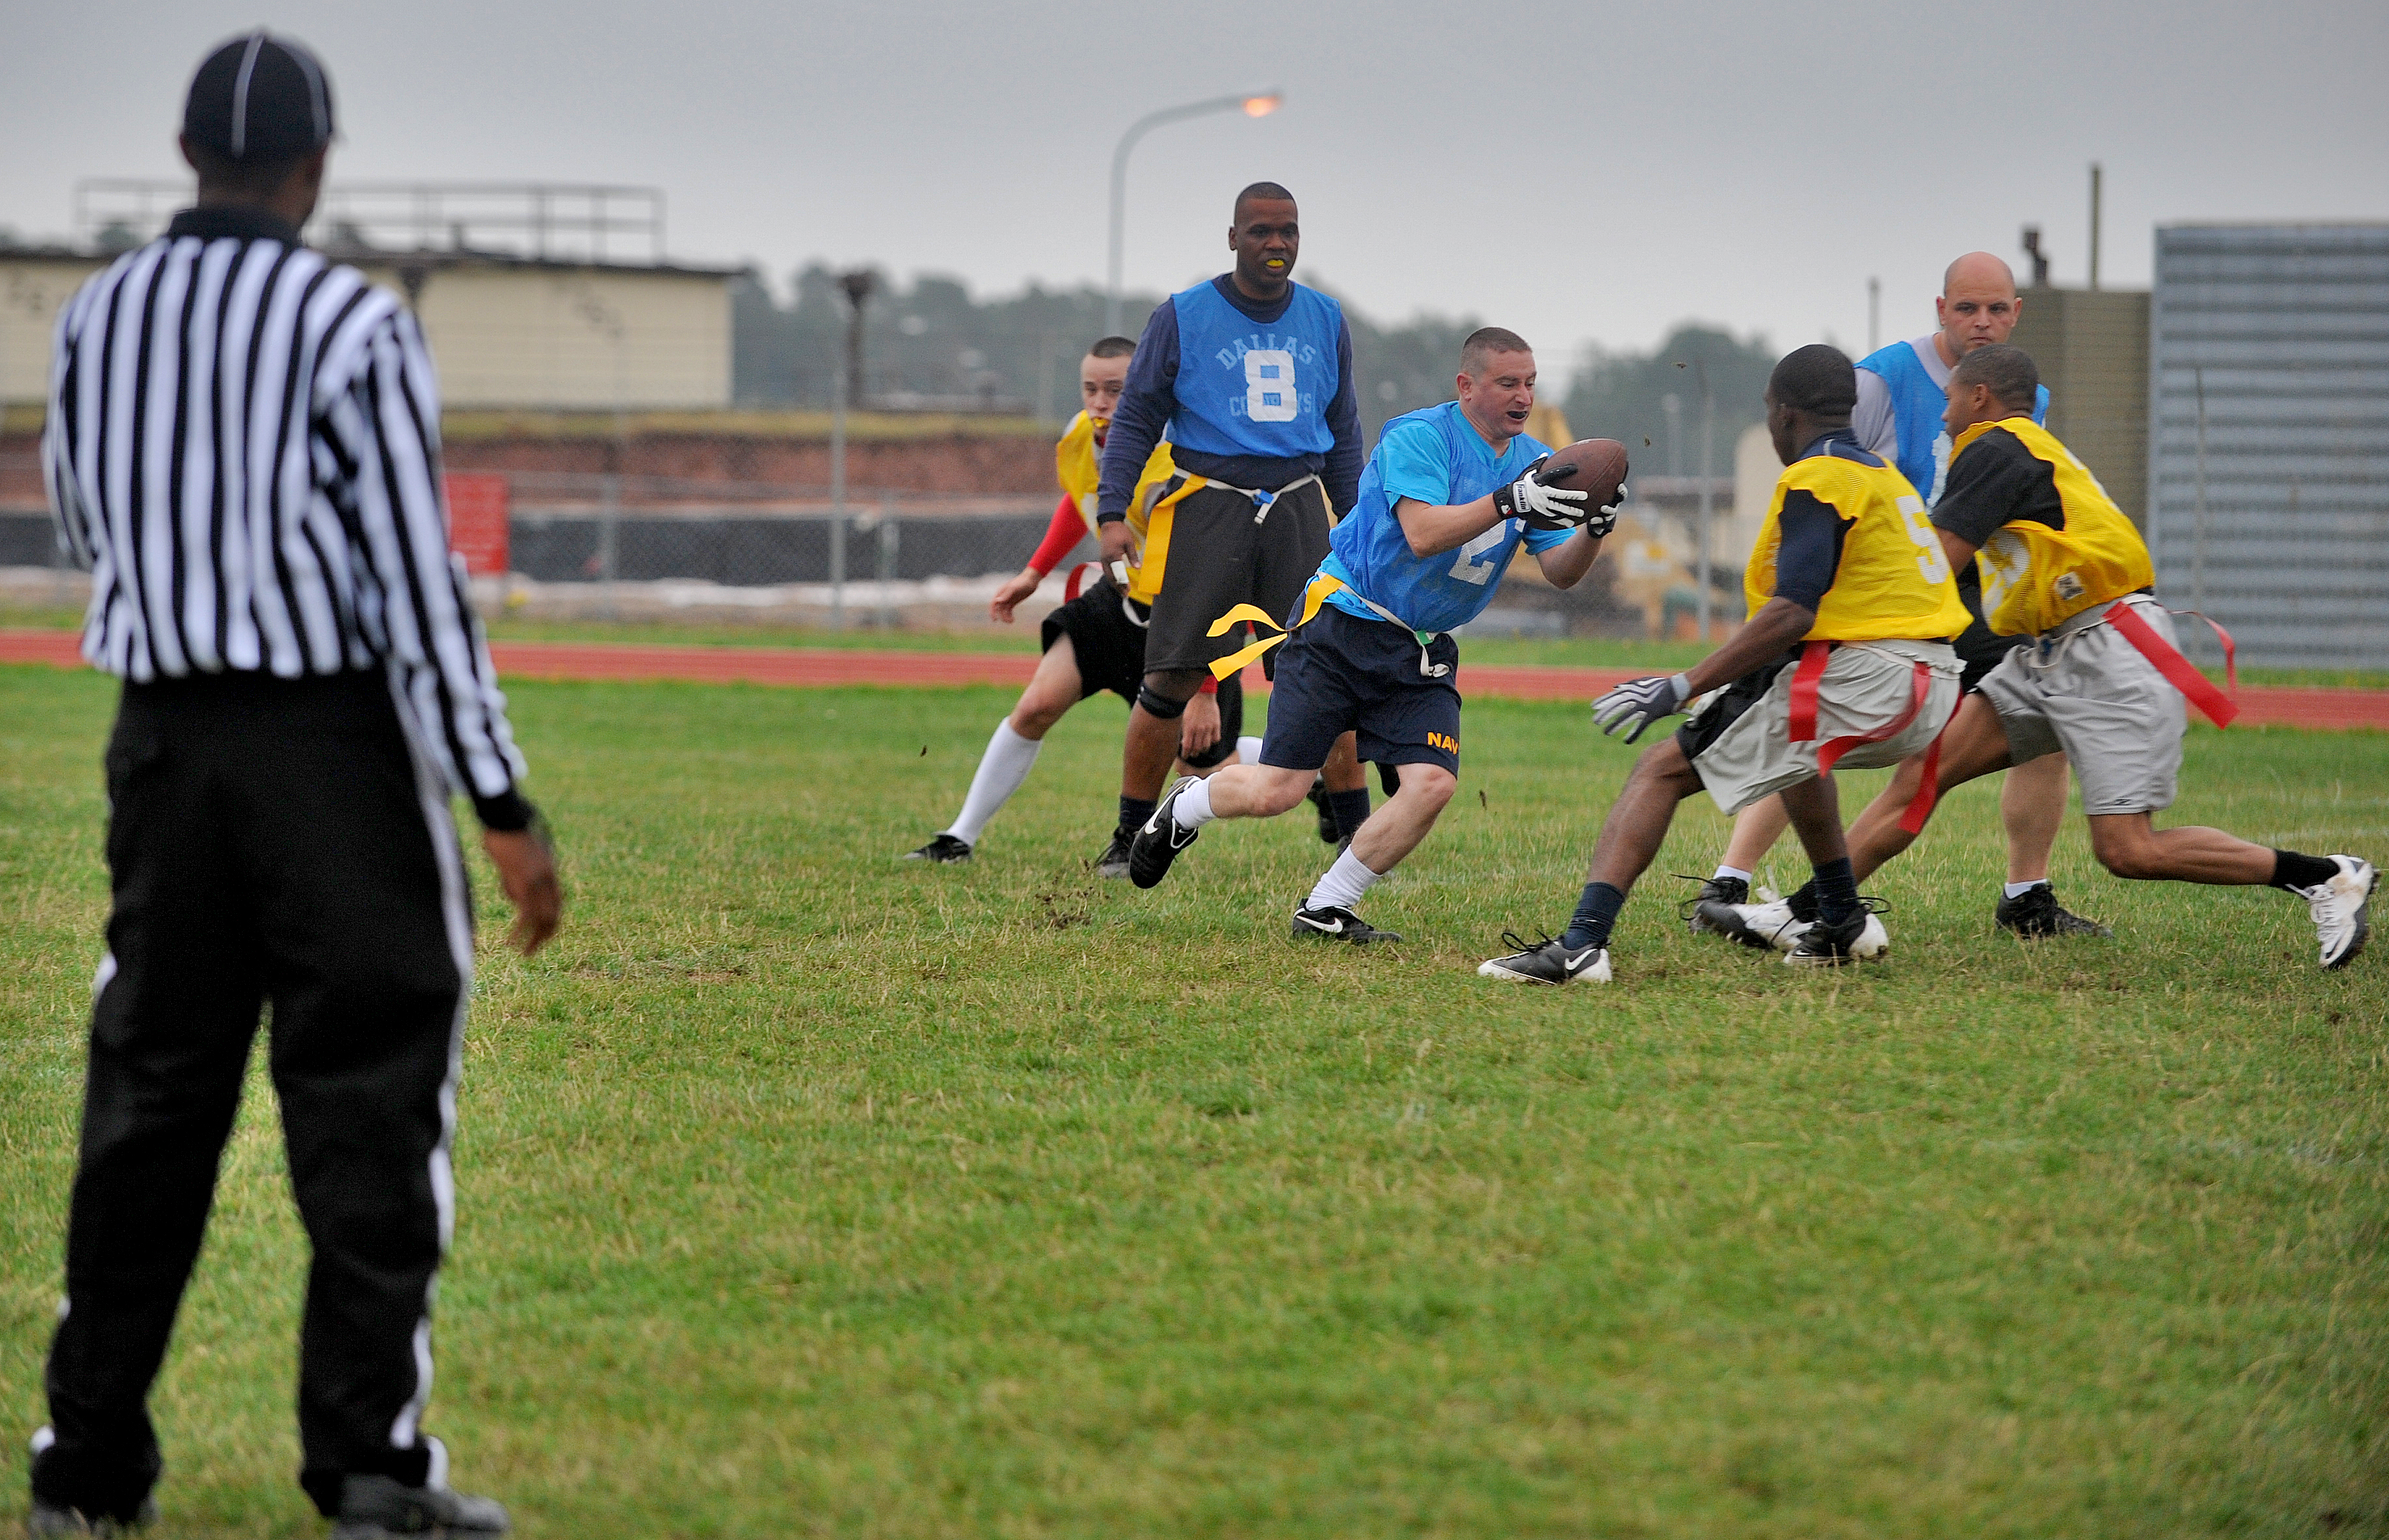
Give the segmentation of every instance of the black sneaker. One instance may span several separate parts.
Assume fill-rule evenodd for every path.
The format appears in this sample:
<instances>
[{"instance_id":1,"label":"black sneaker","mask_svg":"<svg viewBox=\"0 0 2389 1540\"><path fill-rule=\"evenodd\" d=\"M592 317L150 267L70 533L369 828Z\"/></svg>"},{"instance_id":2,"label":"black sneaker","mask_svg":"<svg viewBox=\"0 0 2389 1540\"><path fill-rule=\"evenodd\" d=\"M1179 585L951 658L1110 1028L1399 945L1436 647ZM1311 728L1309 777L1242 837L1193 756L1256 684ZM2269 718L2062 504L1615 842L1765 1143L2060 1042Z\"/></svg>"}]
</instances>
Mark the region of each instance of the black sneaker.
<instances>
[{"instance_id":1,"label":"black sneaker","mask_svg":"<svg viewBox=\"0 0 2389 1540\"><path fill-rule=\"evenodd\" d=\"M1514 933L1504 932L1501 941L1514 949L1512 953L1482 962L1476 971L1480 976L1509 982L1557 986L1579 980L1606 983L1613 979L1606 948L1591 947L1572 950L1561 940L1545 936L1539 943L1529 945Z\"/></svg>"},{"instance_id":2,"label":"black sneaker","mask_svg":"<svg viewBox=\"0 0 2389 1540\"><path fill-rule=\"evenodd\" d=\"M1354 945L1401 941L1399 934L1375 929L1348 908L1311 908L1307 906L1297 908L1293 916L1290 933L1297 938L1310 937L1348 942Z\"/></svg>"},{"instance_id":3,"label":"black sneaker","mask_svg":"<svg viewBox=\"0 0 2389 1540\"><path fill-rule=\"evenodd\" d=\"M90 1517L83 1509L52 1504L33 1496L26 1520L26 1534L35 1540L64 1536L106 1536L130 1534L146 1528L158 1518L154 1499L145 1498L134 1519L121 1520L107 1516Z\"/></svg>"},{"instance_id":4,"label":"black sneaker","mask_svg":"<svg viewBox=\"0 0 2389 1540\"><path fill-rule=\"evenodd\" d=\"M1130 856L1134 832L1124 827L1115 830L1107 846L1095 861L1094 869L1098 876L1110 879L1124 879L1130 875Z\"/></svg>"},{"instance_id":5,"label":"black sneaker","mask_svg":"<svg viewBox=\"0 0 2389 1540\"><path fill-rule=\"evenodd\" d=\"M1316 810L1318 834L1323 844L1335 845L1341 836L1329 798L1329 794L1322 774L1315 776L1307 796Z\"/></svg>"},{"instance_id":6,"label":"black sneaker","mask_svg":"<svg viewBox=\"0 0 2389 1540\"><path fill-rule=\"evenodd\" d=\"M437 1534L448 1537L507 1534L512 1526L504 1506L490 1498L467 1495L435 1486L407 1487L383 1475L351 1475L344 1478L339 1513L330 1540L384 1540L387 1536Z\"/></svg>"},{"instance_id":7,"label":"black sneaker","mask_svg":"<svg viewBox=\"0 0 2389 1540\"><path fill-rule=\"evenodd\" d=\"M1151 816L1133 836L1129 857L1131 881L1140 889L1150 889L1163 880L1177 855L1199 837L1199 831L1182 830L1174 820L1174 804L1186 790L1198 783L1195 777L1184 777L1168 790Z\"/></svg>"},{"instance_id":8,"label":"black sneaker","mask_svg":"<svg viewBox=\"0 0 2389 1540\"><path fill-rule=\"evenodd\" d=\"M2013 898L2003 897L1996 909L1997 924L2024 939L2066 936L2112 937L2110 927L2075 915L2058 903L2050 885L2042 881Z\"/></svg>"},{"instance_id":9,"label":"black sneaker","mask_svg":"<svg viewBox=\"0 0 2389 1540\"><path fill-rule=\"evenodd\" d=\"M1749 885L1746 879L1713 876L1705 881L1699 894L1680 905L1680 916L1686 922L1689 933L1694 935L1712 933L1727 934L1726 928L1704 911L1706 905L1735 906L1748 903Z\"/></svg>"},{"instance_id":10,"label":"black sneaker","mask_svg":"<svg viewBox=\"0 0 2389 1540\"><path fill-rule=\"evenodd\" d=\"M973 846L951 834L941 832L922 846L904 855L903 859L924 861L935 864L960 864L972 859Z\"/></svg>"},{"instance_id":11,"label":"black sneaker","mask_svg":"<svg viewBox=\"0 0 2389 1540\"><path fill-rule=\"evenodd\" d=\"M1808 925L1784 958L1785 964L1795 967L1836 967L1865 958L1879 957L1887 949L1888 940L1873 912L1862 906L1836 925L1820 920Z\"/></svg>"}]
</instances>

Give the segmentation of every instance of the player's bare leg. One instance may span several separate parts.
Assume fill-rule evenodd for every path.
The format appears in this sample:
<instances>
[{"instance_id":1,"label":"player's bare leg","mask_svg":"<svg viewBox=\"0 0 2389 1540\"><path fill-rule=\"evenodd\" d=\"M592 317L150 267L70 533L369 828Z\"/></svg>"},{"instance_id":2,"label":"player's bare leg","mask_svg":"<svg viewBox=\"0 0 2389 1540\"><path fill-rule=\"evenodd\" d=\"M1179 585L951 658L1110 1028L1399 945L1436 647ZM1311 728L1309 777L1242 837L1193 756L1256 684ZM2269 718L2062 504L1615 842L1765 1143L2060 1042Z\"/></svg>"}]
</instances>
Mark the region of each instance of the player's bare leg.
<instances>
[{"instance_id":1,"label":"player's bare leg","mask_svg":"<svg viewBox=\"0 0 2389 1540\"><path fill-rule=\"evenodd\" d=\"M1039 743L1082 697L1083 683L1069 634L1062 631L1041 657L1040 663L1007 719L1013 731L1025 739Z\"/></svg>"},{"instance_id":2,"label":"player's bare leg","mask_svg":"<svg viewBox=\"0 0 2389 1540\"><path fill-rule=\"evenodd\" d=\"M1731 834L1720 864L1746 872L1754 872L1791 822L1780 796L1770 796L1744 809L1733 821Z\"/></svg>"},{"instance_id":3,"label":"player's bare leg","mask_svg":"<svg viewBox=\"0 0 2389 1540\"><path fill-rule=\"evenodd\" d=\"M2001 786L2000 809L2008 845L2008 883L2016 884L2046 881L2049 877L2051 853L2066 810L2067 765L2063 754L2050 754L2011 767Z\"/></svg>"},{"instance_id":4,"label":"player's bare leg","mask_svg":"<svg viewBox=\"0 0 2389 1540\"><path fill-rule=\"evenodd\" d=\"M1936 802L1955 787L2009 767L2011 760L2007 736L1988 701L1978 694L1967 696L1941 739L1936 779ZM1899 764L1891 782L1849 827L1846 842L1855 874L1861 881L1913 843L1916 837L1901 825L1922 783L1923 757L1916 756Z\"/></svg>"},{"instance_id":5,"label":"player's bare leg","mask_svg":"<svg viewBox=\"0 0 2389 1540\"><path fill-rule=\"evenodd\" d=\"M1070 637L1065 632L1046 650L1014 708L991 738L976 770L963 808L952 824L904 858L937 864L954 864L969 860L985 826L1025 782L1052 727L1081 698L1082 680Z\"/></svg>"},{"instance_id":6,"label":"player's bare leg","mask_svg":"<svg viewBox=\"0 0 2389 1540\"><path fill-rule=\"evenodd\" d=\"M1186 703L1198 692L1206 671L1196 669L1147 673L1138 702L1131 708L1124 742L1121 792L1124 799L1140 799L1149 804L1158 797L1179 752L1181 730L1179 720ZM1151 702L1172 704L1177 709L1159 713L1152 708Z\"/></svg>"},{"instance_id":7,"label":"player's bare leg","mask_svg":"<svg viewBox=\"0 0 2389 1540\"><path fill-rule=\"evenodd\" d=\"M2091 816L2088 819L2094 855L2112 874L2128 880L2168 880L2217 885L2259 885L2271 882L2277 852L2209 827L2189 826L2155 830L2150 812Z\"/></svg>"},{"instance_id":8,"label":"player's bare leg","mask_svg":"<svg viewBox=\"0 0 2389 1540\"><path fill-rule=\"evenodd\" d=\"M1622 898L1655 858L1669 828L1677 804L1702 790L1699 778L1672 735L1654 745L1640 757L1604 821L1588 869L1588 882L1614 887Z\"/></svg>"}]
</instances>

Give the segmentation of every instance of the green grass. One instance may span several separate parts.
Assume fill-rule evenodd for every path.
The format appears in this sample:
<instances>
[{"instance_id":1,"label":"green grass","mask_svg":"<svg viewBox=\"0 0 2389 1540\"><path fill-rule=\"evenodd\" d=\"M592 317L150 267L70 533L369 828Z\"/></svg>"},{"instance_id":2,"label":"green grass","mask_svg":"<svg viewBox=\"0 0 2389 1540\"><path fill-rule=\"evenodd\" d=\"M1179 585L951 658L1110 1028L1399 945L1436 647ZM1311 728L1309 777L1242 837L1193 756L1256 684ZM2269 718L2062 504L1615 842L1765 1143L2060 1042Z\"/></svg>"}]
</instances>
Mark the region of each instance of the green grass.
<instances>
[{"instance_id":1,"label":"green grass","mask_svg":"<svg viewBox=\"0 0 2389 1540\"><path fill-rule=\"evenodd\" d=\"M829 648L873 650L1035 653L1040 647L1039 630L1029 624L954 630L880 630L863 627L840 630L765 625L500 619L488 628L492 639L509 641ZM1596 637L1553 639L1472 637L1464 643L1468 659L1482 665L1647 668L1657 672L1688 669L1709 651L1695 643ZM2242 668L2242 682L2265 686L2389 689L2389 670ZM0 627L81 628L81 611L0 605ZM2221 668L2206 670L2218 684L2224 682Z\"/></svg>"},{"instance_id":2,"label":"green grass","mask_svg":"<svg viewBox=\"0 0 2389 1540\"><path fill-rule=\"evenodd\" d=\"M1471 976L1503 928L1562 923L1593 830L1632 754L1588 736L1577 704L1471 706L1463 789L1432 840L1365 908L1410 941L1367 953L1288 941L1284 914L1323 862L1307 816L1214 830L1151 895L1092 877L1116 775L1119 709L1105 700L1067 719L971 867L926 870L891 859L951 816L1003 693L517 684L516 718L569 860L570 929L532 962L497 950L491 893L462 1105L457 1251L442 1286L433 1427L452 1441L460 1482L512 1501L526 1534L966 1536L2127 1536L2389 1534L2388 955L2321 975L2302 907L2277 893L2119 884L2091 867L2077 824L2059 846L2061 894L2120 931L2111 943L2015 946L1988 925L1999 856L1994 787L1957 793L1923 845L1869 885L1892 901L1890 961L1822 978L1682 934L1664 872L1706 870L1725 821L1693 804L1620 927L1615 986L1530 993ZM36 1425L76 1118L83 1017L105 908L97 758L111 692L88 674L0 668L0 1449ZM254 1079L156 1409L166 1448L165 1534L311 1535L287 1403L303 1258L263 1082ZM2389 859L2380 737L2196 729L2176 820Z\"/></svg>"}]
</instances>

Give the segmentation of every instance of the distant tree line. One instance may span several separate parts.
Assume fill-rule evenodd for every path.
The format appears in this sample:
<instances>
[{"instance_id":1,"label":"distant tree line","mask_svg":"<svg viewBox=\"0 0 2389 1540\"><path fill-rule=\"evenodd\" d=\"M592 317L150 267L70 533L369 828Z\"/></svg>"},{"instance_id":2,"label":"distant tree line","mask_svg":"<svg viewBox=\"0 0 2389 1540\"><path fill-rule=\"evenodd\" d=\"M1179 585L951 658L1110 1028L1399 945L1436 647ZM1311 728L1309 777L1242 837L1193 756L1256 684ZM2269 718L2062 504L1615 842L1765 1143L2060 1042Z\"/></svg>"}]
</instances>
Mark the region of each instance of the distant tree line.
<instances>
[{"instance_id":1,"label":"distant tree line","mask_svg":"<svg viewBox=\"0 0 2389 1540\"><path fill-rule=\"evenodd\" d=\"M865 312L865 391L871 396L967 397L1059 422L1077 410L1077 365L1085 347L1101 334L1105 299L1094 288L1049 291L1033 284L1017 295L976 300L956 279L923 274L901 286L882 275ZM1545 397L1558 400L1577 435L1615 438L1628 444L1639 474L1697 473L1703 385L1712 392L1716 406L1713 472L1730 476L1734 439L1760 415L1759 398L1775 355L1764 337L1739 339L1719 329L1685 323L1648 355L1592 350L1578 359L1544 354ZM734 397L744 405L827 408L842 360L848 308L829 269L815 263L796 274L794 304L784 305L751 274L733 286ZM1395 327L1376 324L1348 302L1363 423L1372 438L1394 415L1450 398L1458 350L1479 320L1423 315ZM1124 296L1123 330L1137 336L1158 296Z\"/></svg>"}]
</instances>

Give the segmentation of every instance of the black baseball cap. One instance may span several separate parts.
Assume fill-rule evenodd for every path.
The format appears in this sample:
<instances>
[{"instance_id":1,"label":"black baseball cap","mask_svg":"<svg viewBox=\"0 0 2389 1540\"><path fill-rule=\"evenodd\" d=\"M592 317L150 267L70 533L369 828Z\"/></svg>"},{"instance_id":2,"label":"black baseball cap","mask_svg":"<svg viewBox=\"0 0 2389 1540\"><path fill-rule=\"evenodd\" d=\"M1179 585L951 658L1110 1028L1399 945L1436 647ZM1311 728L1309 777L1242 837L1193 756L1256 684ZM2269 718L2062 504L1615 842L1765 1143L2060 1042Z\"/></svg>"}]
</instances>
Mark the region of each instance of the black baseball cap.
<instances>
[{"instance_id":1,"label":"black baseball cap","mask_svg":"<svg viewBox=\"0 0 2389 1540\"><path fill-rule=\"evenodd\" d=\"M322 148L334 134L331 90L326 73L310 50L298 42L260 30L220 45L198 68L187 95L183 132L192 142L238 163L268 163L297 159Z\"/></svg>"}]
</instances>

